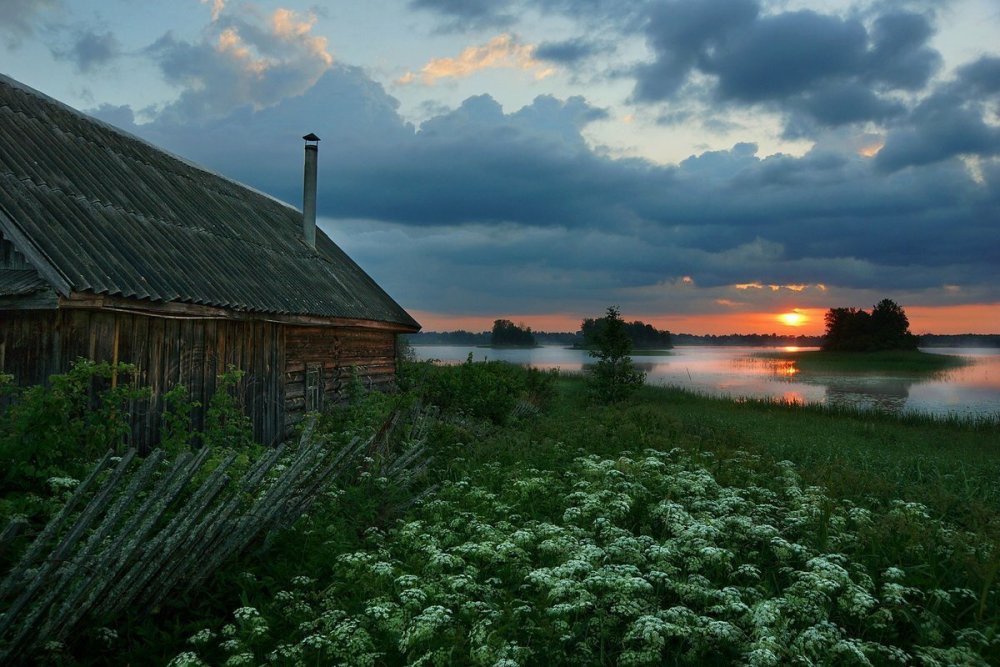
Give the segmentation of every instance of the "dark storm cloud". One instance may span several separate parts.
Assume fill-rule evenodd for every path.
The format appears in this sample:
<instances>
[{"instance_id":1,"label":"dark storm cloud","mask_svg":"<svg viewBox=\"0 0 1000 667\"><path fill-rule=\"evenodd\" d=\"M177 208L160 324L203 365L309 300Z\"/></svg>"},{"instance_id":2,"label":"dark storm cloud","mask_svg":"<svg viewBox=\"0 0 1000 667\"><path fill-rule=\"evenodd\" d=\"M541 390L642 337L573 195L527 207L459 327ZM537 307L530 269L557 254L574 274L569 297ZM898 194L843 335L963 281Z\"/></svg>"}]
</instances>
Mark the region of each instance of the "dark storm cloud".
<instances>
[{"instance_id":1,"label":"dark storm cloud","mask_svg":"<svg viewBox=\"0 0 1000 667\"><path fill-rule=\"evenodd\" d=\"M940 289L943 284L968 285L997 300L1000 294L993 280L1000 247L994 212L1000 209L1000 167L986 163L979 184L959 160L949 159L899 171L882 171L838 140L822 143L804 156L759 156L757 146L745 143L693 157L674 167L636 159L612 159L589 148L581 130L607 113L578 97L562 100L543 95L520 110L506 111L489 95L469 98L461 105L414 128L399 117L396 100L357 68L335 66L304 94L255 112L243 107L224 118L195 126L168 115L145 125L133 125L127 108L103 108L99 115L195 161L298 205L301 195L302 134L312 131L320 135L320 215L332 223L337 240L338 220L372 220L381 230L370 244L348 241L363 265L375 267L375 277L414 308L430 308L446 299L458 310L479 312L536 299L539 304L605 302L630 294L673 294L680 276L691 275L701 288L723 290L736 283L821 283L844 289Z\"/></svg>"},{"instance_id":2,"label":"dark storm cloud","mask_svg":"<svg viewBox=\"0 0 1000 667\"><path fill-rule=\"evenodd\" d=\"M928 15L893 9L873 19L870 30L860 19L823 14L808 10L763 14L758 0L670 0L652 10L645 28L646 39L656 56L652 62L636 67L634 98L642 102L658 102L675 98L696 73L710 76L709 95L723 104L758 105L787 113L790 134L816 133L816 128L866 121L883 121L901 115L906 109L887 93L921 90L941 65L941 56L927 44L934 31Z\"/></svg>"},{"instance_id":3,"label":"dark storm cloud","mask_svg":"<svg viewBox=\"0 0 1000 667\"><path fill-rule=\"evenodd\" d=\"M75 33L72 37L70 44L63 48L56 47L51 50L56 59L72 61L79 73L88 73L115 60L120 55L121 47L119 42L113 33L88 30Z\"/></svg>"}]
</instances>

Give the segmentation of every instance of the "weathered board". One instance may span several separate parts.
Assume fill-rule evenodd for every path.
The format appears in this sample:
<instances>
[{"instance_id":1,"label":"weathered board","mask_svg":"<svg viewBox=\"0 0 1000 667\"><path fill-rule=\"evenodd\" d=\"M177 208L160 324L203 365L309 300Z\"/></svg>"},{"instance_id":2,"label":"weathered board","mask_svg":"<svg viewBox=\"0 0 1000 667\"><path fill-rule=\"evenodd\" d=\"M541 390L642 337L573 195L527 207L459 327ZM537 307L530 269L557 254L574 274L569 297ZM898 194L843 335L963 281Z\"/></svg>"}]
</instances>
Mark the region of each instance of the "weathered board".
<instances>
[{"instance_id":1,"label":"weathered board","mask_svg":"<svg viewBox=\"0 0 1000 667\"><path fill-rule=\"evenodd\" d=\"M361 328L301 327L288 326L285 335L284 383L285 387L285 423L288 428L301 421L307 411L318 410L339 400L352 377L352 368L356 368L360 379L366 388L385 390L394 385L396 369L396 336L391 332ZM314 391L307 380L318 381L318 391Z\"/></svg>"},{"instance_id":2,"label":"weathered board","mask_svg":"<svg viewBox=\"0 0 1000 667\"><path fill-rule=\"evenodd\" d=\"M31 311L0 311L0 371L13 374L19 385L44 384L50 375L65 372L77 358L134 364L138 371L137 382L152 389L148 401L132 406L133 428L131 445L147 450L158 442L164 393L179 384L187 386L192 398L203 405L192 413L195 427L203 427L206 407L216 388L217 377L231 366L246 372L239 389L240 405L251 421L256 440L269 444L281 441L309 410L319 410L340 400L355 367L366 388L384 390L394 386L396 368L396 340L394 332L356 327L306 327L256 320L234 320L157 317L142 314L94 309L60 309ZM314 384L307 399L307 378Z\"/></svg>"},{"instance_id":3,"label":"weathered board","mask_svg":"<svg viewBox=\"0 0 1000 667\"><path fill-rule=\"evenodd\" d=\"M163 394L179 384L187 386L193 399L203 404L192 414L196 428L203 426L206 407L215 389L218 375L232 365L246 373L239 389L240 404L253 423L255 438L264 443L274 443L284 438L284 422L277 417L284 402L284 389L281 374L276 372L283 349L284 325L255 321L226 321L162 318L130 313L82 310L51 310L47 311L0 311L0 369L14 375L19 385L44 384L50 375L65 372L76 359L85 358L100 362L124 362L137 366L137 383L151 388L151 397L140 405L132 405L133 421L132 445L144 449L156 444L160 430Z\"/></svg>"}]
</instances>

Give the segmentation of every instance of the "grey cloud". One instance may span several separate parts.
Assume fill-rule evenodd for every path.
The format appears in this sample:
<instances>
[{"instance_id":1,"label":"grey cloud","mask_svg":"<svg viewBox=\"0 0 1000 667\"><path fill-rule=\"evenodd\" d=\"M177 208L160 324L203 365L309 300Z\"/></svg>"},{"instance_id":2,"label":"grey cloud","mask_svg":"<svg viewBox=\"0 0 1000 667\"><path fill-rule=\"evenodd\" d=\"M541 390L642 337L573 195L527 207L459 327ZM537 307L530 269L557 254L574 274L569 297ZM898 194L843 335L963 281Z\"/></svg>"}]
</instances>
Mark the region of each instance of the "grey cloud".
<instances>
[{"instance_id":1,"label":"grey cloud","mask_svg":"<svg viewBox=\"0 0 1000 667\"><path fill-rule=\"evenodd\" d=\"M834 127L867 121L883 122L904 115L907 109L901 102L879 96L867 86L857 81L832 83L814 91L797 96L787 101L787 107L790 112L785 125L784 134L788 138L814 137L822 127Z\"/></svg>"},{"instance_id":2,"label":"grey cloud","mask_svg":"<svg viewBox=\"0 0 1000 667\"><path fill-rule=\"evenodd\" d=\"M88 73L111 62L119 56L121 51L121 46L115 35L109 31L101 33L95 31L88 30L75 33L72 37L71 43L64 48L56 47L51 50L56 59L72 61L79 73Z\"/></svg>"},{"instance_id":3,"label":"grey cloud","mask_svg":"<svg viewBox=\"0 0 1000 667\"><path fill-rule=\"evenodd\" d=\"M876 165L888 171L938 162L960 155L973 155L988 157L1000 155L1000 129L984 120L989 106L1000 101L1000 57L988 56L959 68L954 80L945 83L914 107L907 117L893 127L876 159Z\"/></svg>"},{"instance_id":4,"label":"grey cloud","mask_svg":"<svg viewBox=\"0 0 1000 667\"><path fill-rule=\"evenodd\" d=\"M610 26L631 32L640 29L651 7L657 5L657 0L630 0L626 3L619 0L522 0L526 6L539 9L549 13L568 16L580 21L588 26L605 28Z\"/></svg>"},{"instance_id":5,"label":"grey cloud","mask_svg":"<svg viewBox=\"0 0 1000 667\"><path fill-rule=\"evenodd\" d=\"M655 54L654 60L635 69L634 99L641 102L657 102L675 98L696 73L711 76L707 94L723 104L759 105L786 113L786 133L792 136L815 134L822 128L866 121L884 122L903 115L907 109L890 94L897 91L917 91L923 89L941 65L941 57L928 43L934 32L929 16L897 9L888 10L874 18L870 31L859 18L844 18L807 10L763 14L759 0L720 1L670 0L652 10L644 34Z\"/></svg>"},{"instance_id":6,"label":"grey cloud","mask_svg":"<svg viewBox=\"0 0 1000 667\"><path fill-rule=\"evenodd\" d=\"M933 98L921 104L912 116L910 126L897 129L890 133L886 142L876 159L879 166L887 170L896 170L907 166L924 165L944 160L957 155L976 155L991 156L1000 154L1000 129L986 124L983 119L981 111L954 105L953 101L947 98Z\"/></svg>"},{"instance_id":7,"label":"grey cloud","mask_svg":"<svg viewBox=\"0 0 1000 667\"><path fill-rule=\"evenodd\" d=\"M612 26L634 30L640 25L649 6L655 4L654 0L630 0L626 3L619 0L410 0L409 7L430 12L443 19L439 29L450 31L507 27L515 23L526 10L538 10L544 13L568 16L585 24L606 27Z\"/></svg>"},{"instance_id":8,"label":"grey cloud","mask_svg":"<svg viewBox=\"0 0 1000 667\"><path fill-rule=\"evenodd\" d=\"M935 33L927 15L908 12L895 12L879 16L875 21L871 36L873 44L868 57L869 74L868 78L902 90L920 90L925 86L933 74L940 69L942 62L940 54L926 44Z\"/></svg>"},{"instance_id":9,"label":"grey cloud","mask_svg":"<svg viewBox=\"0 0 1000 667\"><path fill-rule=\"evenodd\" d=\"M538 45L534 53L536 58L564 65L574 65L593 56L606 53L614 49L613 45L601 42L596 42L586 38L580 37L557 42L543 42Z\"/></svg>"},{"instance_id":10,"label":"grey cloud","mask_svg":"<svg viewBox=\"0 0 1000 667\"><path fill-rule=\"evenodd\" d=\"M718 77L718 92L722 97L747 102L757 102L772 99L782 99L812 88L816 83L847 75L857 70L863 58L866 40L865 30L859 22L821 15L810 11L799 11L758 18L745 30L730 36L726 43L713 53L701 53L701 68Z\"/></svg>"},{"instance_id":11,"label":"grey cloud","mask_svg":"<svg viewBox=\"0 0 1000 667\"><path fill-rule=\"evenodd\" d=\"M827 141L803 156L759 156L755 144L738 144L729 150L706 152L671 168L636 159L611 159L587 147L580 130L606 113L580 98L558 99L544 95L520 110L507 111L489 96L474 97L416 128L399 118L396 101L359 69L336 65L305 93L256 112L244 107L219 120L194 126L169 115L146 125L129 125L128 109L106 107L98 113L169 149L295 204L301 195L301 135L314 130L320 137L320 212L340 242L338 220L369 220L380 232L364 243L347 238L344 245L392 292L412 308L437 308L443 299L470 313L517 303L551 311L555 302L579 309L629 293L658 294L656 286L690 274L701 288L721 290L737 282L823 282L832 288L933 290L948 282L1000 298L1000 290L990 278L1000 260L1000 235L994 213L1000 209L1000 165L984 165L984 184L976 183L959 160L946 160L888 173L838 141Z\"/></svg>"},{"instance_id":12,"label":"grey cloud","mask_svg":"<svg viewBox=\"0 0 1000 667\"><path fill-rule=\"evenodd\" d=\"M655 62L638 67L635 73L637 78L634 96L641 101L654 101L669 98L680 88L706 51L714 50L726 42L732 34L744 29L756 19L760 9L756 0L707 0L695 2L688 0L664 2L651 11L646 28L647 39L656 54Z\"/></svg>"},{"instance_id":13,"label":"grey cloud","mask_svg":"<svg viewBox=\"0 0 1000 667\"><path fill-rule=\"evenodd\" d=\"M508 26L514 22L514 14L507 10L512 9L512 3L507 0L411 0L410 7L417 9L430 11L447 19L443 27L447 30L490 28L495 28Z\"/></svg>"},{"instance_id":14,"label":"grey cloud","mask_svg":"<svg viewBox=\"0 0 1000 667\"><path fill-rule=\"evenodd\" d=\"M985 56L960 68L958 72L958 79L960 83L968 86L970 90L976 93L988 95L1000 93L1000 57L994 56Z\"/></svg>"},{"instance_id":15,"label":"grey cloud","mask_svg":"<svg viewBox=\"0 0 1000 667\"><path fill-rule=\"evenodd\" d=\"M0 31L8 48L17 48L21 43L22 39L32 34L36 28L38 17L59 6L59 0L1 0L0 5L0 11L3 17L0 21Z\"/></svg>"}]
</instances>

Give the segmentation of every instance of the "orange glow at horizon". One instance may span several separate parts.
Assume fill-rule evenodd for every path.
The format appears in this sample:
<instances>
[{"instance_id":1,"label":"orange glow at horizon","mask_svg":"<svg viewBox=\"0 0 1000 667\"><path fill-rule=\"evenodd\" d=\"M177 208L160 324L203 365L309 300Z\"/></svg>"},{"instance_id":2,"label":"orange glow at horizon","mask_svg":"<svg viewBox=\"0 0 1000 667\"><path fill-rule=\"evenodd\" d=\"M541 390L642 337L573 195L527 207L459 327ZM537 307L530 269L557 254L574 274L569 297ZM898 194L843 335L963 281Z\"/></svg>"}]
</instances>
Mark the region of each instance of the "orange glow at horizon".
<instances>
[{"instance_id":1,"label":"orange glow at horizon","mask_svg":"<svg viewBox=\"0 0 1000 667\"><path fill-rule=\"evenodd\" d=\"M622 317L628 321L640 320L671 332L705 335L792 333L796 335L822 335L825 330L824 318L827 308L800 308L795 311L805 317L805 322L792 332L782 326L773 312L712 313L700 314L623 312ZM1000 303L957 306L904 306L913 333L964 334L981 334L1000 333ZM454 315L415 310L410 310L411 315L422 324L425 331L451 331L463 329L474 332L489 331L495 319L504 318L519 324L526 324L536 331L559 332L574 332L579 330L582 319L603 315L599 313L581 315L572 313L520 314L499 313L490 316Z\"/></svg>"},{"instance_id":2,"label":"orange glow at horizon","mask_svg":"<svg viewBox=\"0 0 1000 667\"><path fill-rule=\"evenodd\" d=\"M776 319L783 324L789 326L797 328L803 326L808 322L808 318L801 312L798 309L778 315Z\"/></svg>"}]
</instances>

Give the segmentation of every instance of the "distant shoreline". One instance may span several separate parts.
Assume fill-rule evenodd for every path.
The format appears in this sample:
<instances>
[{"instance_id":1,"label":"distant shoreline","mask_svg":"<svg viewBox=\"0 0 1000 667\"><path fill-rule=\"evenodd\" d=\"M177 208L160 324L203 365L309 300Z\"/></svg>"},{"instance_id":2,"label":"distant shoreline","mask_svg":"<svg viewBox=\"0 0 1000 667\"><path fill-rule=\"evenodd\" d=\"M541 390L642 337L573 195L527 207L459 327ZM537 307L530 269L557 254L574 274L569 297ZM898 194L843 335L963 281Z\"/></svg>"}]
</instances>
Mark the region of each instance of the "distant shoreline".
<instances>
[{"instance_id":1,"label":"distant shoreline","mask_svg":"<svg viewBox=\"0 0 1000 667\"><path fill-rule=\"evenodd\" d=\"M823 336L795 336L772 334L699 335L680 333L671 335L673 347L711 346L716 347L734 347L738 346L778 348L787 347L820 347L823 342ZM403 335L404 339L412 346L455 345L488 348L495 347L489 344L489 332L454 331L450 332L431 332ZM1000 334L920 334L919 346L923 348L957 348L961 347L1000 348ZM575 334L566 332L534 332L537 343L533 346L497 346L497 349L508 349L557 346L580 348L581 338Z\"/></svg>"}]
</instances>

